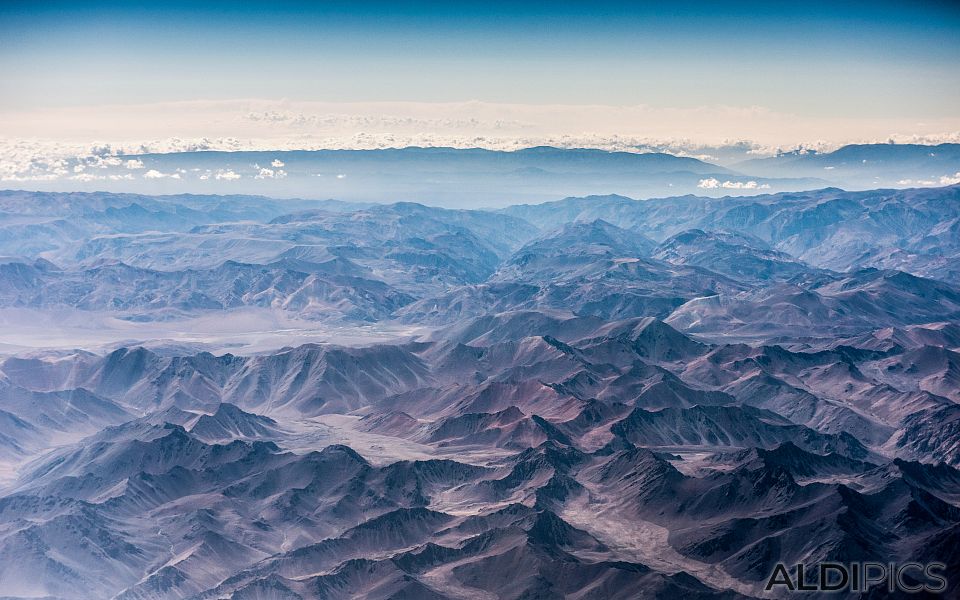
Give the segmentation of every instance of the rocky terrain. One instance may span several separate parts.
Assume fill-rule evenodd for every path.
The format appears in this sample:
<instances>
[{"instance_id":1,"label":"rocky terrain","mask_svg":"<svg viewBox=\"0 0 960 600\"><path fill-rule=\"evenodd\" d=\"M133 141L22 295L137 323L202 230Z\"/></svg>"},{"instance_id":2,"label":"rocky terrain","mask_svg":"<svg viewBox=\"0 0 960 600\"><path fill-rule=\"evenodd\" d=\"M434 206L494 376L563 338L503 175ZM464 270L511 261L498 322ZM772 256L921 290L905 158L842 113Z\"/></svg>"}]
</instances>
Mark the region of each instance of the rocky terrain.
<instances>
[{"instance_id":1,"label":"rocky terrain","mask_svg":"<svg viewBox=\"0 0 960 600\"><path fill-rule=\"evenodd\" d=\"M552 598L779 598L763 588L776 563L939 561L960 571L960 186L847 192L835 188L749 197L682 197L642 201L617 196L589 197L489 211L439 209L411 203L379 205L225 197L0 192L0 316L7 330L0 344L0 597L61 599ZM79 344L66 328L35 343L17 333L34 318L66 314L106 325L97 344ZM198 318L237 333L228 344L185 336ZM285 323L266 332L236 324L254 312ZM358 343L339 332L380 331L382 339ZM146 326L166 327L163 339L144 334ZM955 575L945 598L960 593Z\"/></svg>"}]
</instances>

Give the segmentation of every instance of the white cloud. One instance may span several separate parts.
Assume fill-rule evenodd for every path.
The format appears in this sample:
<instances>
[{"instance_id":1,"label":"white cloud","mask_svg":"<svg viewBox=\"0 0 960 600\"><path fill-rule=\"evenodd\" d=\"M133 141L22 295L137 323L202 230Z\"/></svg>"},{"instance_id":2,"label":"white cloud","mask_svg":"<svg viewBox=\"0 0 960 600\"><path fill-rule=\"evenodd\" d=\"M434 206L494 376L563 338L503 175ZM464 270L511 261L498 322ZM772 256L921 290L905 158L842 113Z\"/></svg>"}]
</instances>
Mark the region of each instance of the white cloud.
<instances>
[{"instance_id":1,"label":"white cloud","mask_svg":"<svg viewBox=\"0 0 960 600\"><path fill-rule=\"evenodd\" d=\"M143 178L148 179L159 179L164 178L181 179L180 173L166 174L154 169L152 169L143 174Z\"/></svg>"},{"instance_id":2,"label":"white cloud","mask_svg":"<svg viewBox=\"0 0 960 600\"><path fill-rule=\"evenodd\" d=\"M109 156L105 157L97 157L98 159L95 166L99 168L104 168L120 166L122 164L122 160L115 156Z\"/></svg>"},{"instance_id":3,"label":"white cloud","mask_svg":"<svg viewBox=\"0 0 960 600\"><path fill-rule=\"evenodd\" d=\"M944 186L948 186L960 184L960 172L958 172L953 175L945 175L941 176L937 179L902 179L897 181L897 185L906 186L933 187Z\"/></svg>"},{"instance_id":4,"label":"white cloud","mask_svg":"<svg viewBox=\"0 0 960 600\"><path fill-rule=\"evenodd\" d=\"M960 184L960 172L958 172L953 175L945 175L940 177L940 184L944 186Z\"/></svg>"},{"instance_id":5,"label":"white cloud","mask_svg":"<svg viewBox=\"0 0 960 600\"><path fill-rule=\"evenodd\" d=\"M950 185L946 183L940 183L948 179L947 176L942 176L939 183L938 180L928 179L902 179L897 182L898 185L909 186L934 187L940 185Z\"/></svg>"},{"instance_id":6,"label":"white cloud","mask_svg":"<svg viewBox=\"0 0 960 600\"><path fill-rule=\"evenodd\" d=\"M80 173L69 177L69 179L82 182L87 182L106 179L105 177L88 173Z\"/></svg>"},{"instance_id":7,"label":"white cloud","mask_svg":"<svg viewBox=\"0 0 960 600\"><path fill-rule=\"evenodd\" d=\"M254 179L281 179L286 177L287 173L281 169L260 168L258 164L254 166L259 170ZM280 161L274 161L275 163Z\"/></svg>"},{"instance_id":8,"label":"white cloud","mask_svg":"<svg viewBox=\"0 0 960 600\"><path fill-rule=\"evenodd\" d=\"M715 189L719 188L728 189L770 189L769 184L759 184L755 180L743 181L732 181L728 180L721 182L717 179L712 177L700 180L697 187L703 189Z\"/></svg>"},{"instance_id":9,"label":"white cloud","mask_svg":"<svg viewBox=\"0 0 960 600\"><path fill-rule=\"evenodd\" d=\"M842 143L830 142L820 139L819 140L804 142L785 147L780 145L770 146L756 145L747 153L764 156L783 156L816 154L833 151L842 145Z\"/></svg>"},{"instance_id":10,"label":"white cloud","mask_svg":"<svg viewBox=\"0 0 960 600\"><path fill-rule=\"evenodd\" d=\"M141 159L129 159L124 162L124 167L127 169L134 170L146 168L144 164Z\"/></svg>"},{"instance_id":11,"label":"white cloud","mask_svg":"<svg viewBox=\"0 0 960 600\"><path fill-rule=\"evenodd\" d=\"M750 181L743 182L725 181L722 185L723 188L732 189L768 189L771 187L767 184L760 184L753 180L748 180Z\"/></svg>"},{"instance_id":12,"label":"white cloud","mask_svg":"<svg viewBox=\"0 0 960 600\"><path fill-rule=\"evenodd\" d=\"M222 169L217 171L215 175L215 179L220 180L236 180L241 178L241 175L229 169L225 170Z\"/></svg>"},{"instance_id":13,"label":"white cloud","mask_svg":"<svg viewBox=\"0 0 960 600\"><path fill-rule=\"evenodd\" d=\"M81 182L104 181L117 181L134 180L133 175L129 173L122 175L118 174L100 175L88 172L81 172L68 177L69 180Z\"/></svg>"},{"instance_id":14,"label":"white cloud","mask_svg":"<svg viewBox=\"0 0 960 600\"><path fill-rule=\"evenodd\" d=\"M278 159L275 159L271 162L271 166L275 168L281 168L285 166L284 162Z\"/></svg>"},{"instance_id":15,"label":"white cloud","mask_svg":"<svg viewBox=\"0 0 960 600\"><path fill-rule=\"evenodd\" d=\"M960 131L947 132L924 134L895 134L888 137L888 143L908 144L937 145L947 143L960 143Z\"/></svg>"},{"instance_id":16,"label":"white cloud","mask_svg":"<svg viewBox=\"0 0 960 600\"><path fill-rule=\"evenodd\" d=\"M700 180L697 187L704 189L714 189L720 187L720 182L715 178L709 178Z\"/></svg>"}]
</instances>

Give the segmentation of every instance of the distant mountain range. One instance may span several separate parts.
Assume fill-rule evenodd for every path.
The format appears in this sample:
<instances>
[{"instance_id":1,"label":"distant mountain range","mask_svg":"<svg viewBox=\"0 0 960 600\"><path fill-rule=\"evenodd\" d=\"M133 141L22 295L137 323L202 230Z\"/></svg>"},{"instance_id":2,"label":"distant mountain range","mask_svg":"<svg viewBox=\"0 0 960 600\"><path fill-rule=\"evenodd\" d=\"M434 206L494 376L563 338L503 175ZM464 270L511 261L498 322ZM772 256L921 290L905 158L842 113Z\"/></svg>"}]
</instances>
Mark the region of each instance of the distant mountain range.
<instances>
[{"instance_id":1,"label":"distant mountain range","mask_svg":"<svg viewBox=\"0 0 960 600\"><path fill-rule=\"evenodd\" d=\"M960 148L960 144L919 145L913 144L863 144L844 146L832 152L820 153L813 152L785 153L775 157L750 160L737 163L731 166L733 170L765 177L822 178L846 188L860 189L896 185L900 187L918 185L940 186L960 182Z\"/></svg>"},{"instance_id":2,"label":"distant mountain range","mask_svg":"<svg viewBox=\"0 0 960 600\"><path fill-rule=\"evenodd\" d=\"M67 160L66 169L79 169L77 174L30 182L34 189L54 191L108 191L148 194L245 194L368 202L412 201L453 208L502 207L513 204L595 194L619 194L639 199L694 194L716 197L819 189L834 186L854 191L879 188L938 187L960 182L960 145L863 144L845 146L831 152L796 151L719 166L709 160L659 153L608 152L603 150L538 147L509 151L434 147L367 150L255 151L232 152L210 151L119 156L89 164L80 159Z\"/></svg>"},{"instance_id":3,"label":"distant mountain range","mask_svg":"<svg viewBox=\"0 0 960 600\"><path fill-rule=\"evenodd\" d=\"M540 147L507 152L478 149L423 148L265 152L207 152L160 154L129 157L142 161L146 168L165 174L180 174L181 179L209 178L190 182L192 189L236 191L258 189L275 196L326 197L364 201L390 199L397 201L410 200L451 207L504 205L522 200L537 201L598 190L618 190L639 197L697 190L701 180L736 181L746 185L750 178L698 159L655 153L644 154L584 149L577 150ZM765 179L751 185L771 185ZM272 175L264 176L260 171L265 167ZM784 189L798 182L783 182ZM167 180L167 187L181 184Z\"/></svg>"}]
</instances>

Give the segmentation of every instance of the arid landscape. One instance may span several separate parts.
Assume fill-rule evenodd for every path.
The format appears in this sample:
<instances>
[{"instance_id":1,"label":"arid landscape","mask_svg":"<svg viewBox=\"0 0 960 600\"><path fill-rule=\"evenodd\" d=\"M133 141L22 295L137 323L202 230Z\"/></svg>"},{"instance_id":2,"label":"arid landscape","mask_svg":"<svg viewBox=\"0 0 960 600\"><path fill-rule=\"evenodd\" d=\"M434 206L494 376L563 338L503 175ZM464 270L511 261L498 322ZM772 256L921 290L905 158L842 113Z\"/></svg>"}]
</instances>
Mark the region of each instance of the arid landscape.
<instances>
[{"instance_id":1,"label":"arid landscape","mask_svg":"<svg viewBox=\"0 0 960 600\"><path fill-rule=\"evenodd\" d=\"M548 598L762 598L769 573L777 562L943 560L956 572L960 519L960 187L844 192L837 189L745 197L636 200L612 195L484 211L441 209L410 203L379 205L225 197L5 192L1 196L0 314L4 320L0 426L3 490L0 505L0 578L6 596L29 598Z\"/></svg>"}]
</instances>

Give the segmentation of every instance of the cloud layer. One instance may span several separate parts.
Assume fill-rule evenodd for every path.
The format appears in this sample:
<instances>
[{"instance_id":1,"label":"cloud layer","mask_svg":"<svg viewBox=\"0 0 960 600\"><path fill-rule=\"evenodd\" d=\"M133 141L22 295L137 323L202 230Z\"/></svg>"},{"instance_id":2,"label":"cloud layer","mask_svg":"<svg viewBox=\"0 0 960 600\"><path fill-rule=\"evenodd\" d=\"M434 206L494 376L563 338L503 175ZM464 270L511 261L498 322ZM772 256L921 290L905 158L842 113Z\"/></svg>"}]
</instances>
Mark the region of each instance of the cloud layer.
<instances>
[{"instance_id":1,"label":"cloud layer","mask_svg":"<svg viewBox=\"0 0 960 600\"><path fill-rule=\"evenodd\" d=\"M960 142L960 118L918 124L909 120L801 118L758 107L707 106L680 109L639 106L525 105L476 102L446 103L326 103L252 100L185 102L0 112L0 129L7 137L0 140L0 182L18 182L63 180L94 181L111 177L99 171L116 167L135 172L145 170L143 161L127 156L144 154L199 151L369 149L422 146L513 150L541 145L569 148L585 147L627 152L662 152L727 165L749 158L775 155L780 152L834 149L846 143L867 142L923 143ZM277 179L287 176L280 159L251 171L250 178ZM700 188L754 189L749 181L702 181ZM229 180L244 175L235 169L199 173L207 179ZM136 176L148 179L176 179L180 174L149 170Z\"/></svg>"},{"instance_id":2,"label":"cloud layer","mask_svg":"<svg viewBox=\"0 0 960 600\"><path fill-rule=\"evenodd\" d=\"M46 174L56 170L57 164L40 165L37 161L55 161L69 156L99 157L176 151L347 148L361 149L414 146L476 147L509 150L533 146L586 147L639 152L664 152L722 163L743 159L745 154L767 155L796 148L831 149L847 143L868 142L934 143L960 140L960 116L917 123L915 119L802 117L759 107L708 106L677 108L646 106L496 104L487 102L432 103L327 103L256 100L225 100L45 109L6 110L0 113L0 128L7 140L0 140L0 176L22 176L27 164Z\"/></svg>"}]
</instances>

